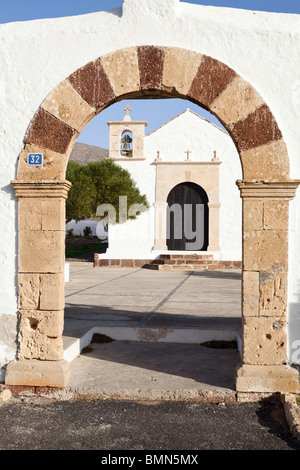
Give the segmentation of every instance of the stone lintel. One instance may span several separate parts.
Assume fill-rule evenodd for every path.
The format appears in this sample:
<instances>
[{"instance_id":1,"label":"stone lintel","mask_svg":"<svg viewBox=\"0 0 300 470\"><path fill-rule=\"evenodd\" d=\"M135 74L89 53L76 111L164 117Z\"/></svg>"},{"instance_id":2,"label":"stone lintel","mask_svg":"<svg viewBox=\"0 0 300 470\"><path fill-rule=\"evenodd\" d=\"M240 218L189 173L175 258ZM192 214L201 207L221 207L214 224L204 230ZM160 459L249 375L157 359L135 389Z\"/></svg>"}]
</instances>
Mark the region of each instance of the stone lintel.
<instances>
[{"instance_id":1,"label":"stone lintel","mask_svg":"<svg viewBox=\"0 0 300 470\"><path fill-rule=\"evenodd\" d=\"M294 368L284 364L280 365L252 365L244 364L238 367L236 377L236 392L257 392L261 393L264 392L279 393L277 392L286 393L299 393L300 389L299 378L299 372Z\"/></svg>"},{"instance_id":2,"label":"stone lintel","mask_svg":"<svg viewBox=\"0 0 300 470\"><path fill-rule=\"evenodd\" d=\"M255 180L238 180L236 183L240 191L241 198L266 198L286 200L290 200L294 198L296 194L296 191L300 183L300 180L273 181Z\"/></svg>"},{"instance_id":3,"label":"stone lintel","mask_svg":"<svg viewBox=\"0 0 300 470\"><path fill-rule=\"evenodd\" d=\"M128 162L137 161L144 161L147 159L143 157L109 157L114 161L120 161L124 162L124 161Z\"/></svg>"},{"instance_id":4,"label":"stone lintel","mask_svg":"<svg viewBox=\"0 0 300 470\"><path fill-rule=\"evenodd\" d=\"M19 198L60 198L67 199L69 190L72 185L69 181L66 180L62 181L51 181L29 182L15 181L11 181L12 186L14 187L16 196Z\"/></svg>"},{"instance_id":5,"label":"stone lintel","mask_svg":"<svg viewBox=\"0 0 300 470\"><path fill-rule=\"evenodd\" d=\"M106 122L109 127L116 125L120 126L129 127L133 125L141 125L148 126L148 122L146 121L126 121L122 120L124 121L108 121Z\"/></svg>"},{"instance_id":6,"label":"stone lintel","mask_svg":"<svg viewBox=\"0 0 300 470\"><path fill-rule=\"evenodd\" d=\"M46 361L33 359L31 360L16 360L9 363L7 367L5 378L5 385L16 385L39 386L54 387L63 388L70 382L70 366L68 362L64 360L54 361Z\"/></svg>"}]
</instances>

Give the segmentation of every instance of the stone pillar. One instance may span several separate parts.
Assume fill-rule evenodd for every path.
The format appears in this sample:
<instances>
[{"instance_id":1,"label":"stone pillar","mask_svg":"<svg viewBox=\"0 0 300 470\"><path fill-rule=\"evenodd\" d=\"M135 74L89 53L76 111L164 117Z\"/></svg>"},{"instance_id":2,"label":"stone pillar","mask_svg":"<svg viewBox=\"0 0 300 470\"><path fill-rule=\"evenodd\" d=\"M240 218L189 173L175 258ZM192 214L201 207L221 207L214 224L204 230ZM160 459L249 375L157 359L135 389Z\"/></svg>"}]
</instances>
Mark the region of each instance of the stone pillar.
<instances>
[{"instance_id":1,"label":"stone pillar","mask_svg":"<svg viewBox=\"0 0 300 470\"><path fill-rule=\"evenodd\" d=\"M209 247L208 245L207 251L220 251L219 238L219 225L220 215L219 217L220 209L220 203L208 203L209 213Z\"/></svg>"},{"instance_id":2,"label":"stone pillar","mask_svg":"<svg viewBox=\"0 0 300 470\"><path fill-rule=\"evenodd\" d=\"M242 363L237 372L236 385L238 392L288 392L295 393L299 391L299 380L297 371L288 365L287 330L287 295L289 200L293 198L298 185L298 181L271 182L237 181L243 201L243 271L242 294Z\"/></svg>"},{"instance_id":3,"label":"stone pillar","mask_svg":"<svg viewBox=\"0 0 300 470\"><path fill-rule=\"evenodd\" d=\"M155 242L153 250L160 250L164 251L168 249L166 242L167 236L167 211L168 203L154 203L155 211Z\"/></svg>"},{"instance_id":4,"label":"stone pillar","mask_svg":"<svg viewBox=\"0 0 300 470\"><path fill-rule=\"evenodd\" d=\"M8 385L26 385L64 387L70 379L69 364L63 360L63 344L62 339L64 315L65 215L65 200L71 185L68 181L30 183L12 182L18 200L18 227L19 231L18 268L19 327L17 360L8 364L5 380Z\"/></svg>"}]
</instances>

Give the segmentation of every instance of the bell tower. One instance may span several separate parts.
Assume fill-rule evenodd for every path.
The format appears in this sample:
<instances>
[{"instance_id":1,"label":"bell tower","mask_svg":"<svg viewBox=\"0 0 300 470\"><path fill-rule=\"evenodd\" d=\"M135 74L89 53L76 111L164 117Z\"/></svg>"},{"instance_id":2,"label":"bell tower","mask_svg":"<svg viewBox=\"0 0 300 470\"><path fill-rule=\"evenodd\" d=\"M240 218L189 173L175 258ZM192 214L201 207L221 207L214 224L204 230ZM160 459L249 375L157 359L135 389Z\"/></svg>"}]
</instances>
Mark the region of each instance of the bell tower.
<instances>
[{"instance_id":1,"label":"bell tower","mask_svg":"<svg viewBox=\"0 0 300 470\"><path fill-rule=\"evenodd\" d=\"M144 160L144 145L145 127L148 123L145 121L132 121L129 112L133 110L127 105L124 109L126 113L122 121L111 121L107 122L110 129L109 142L109 158L116 160Z\"/></svg>"}]
</instances>

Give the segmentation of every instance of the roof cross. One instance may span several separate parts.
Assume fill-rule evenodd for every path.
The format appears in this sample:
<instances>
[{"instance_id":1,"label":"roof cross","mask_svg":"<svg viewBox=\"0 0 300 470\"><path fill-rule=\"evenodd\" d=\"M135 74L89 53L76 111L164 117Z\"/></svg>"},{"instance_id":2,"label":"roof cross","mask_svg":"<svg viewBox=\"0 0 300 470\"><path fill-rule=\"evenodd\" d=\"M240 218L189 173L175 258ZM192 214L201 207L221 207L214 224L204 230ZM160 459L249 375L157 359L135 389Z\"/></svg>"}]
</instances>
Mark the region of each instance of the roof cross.
<instances>
[{"instance_id":1,"label":"roof cross","mask_svg":"<svg viewBox=\"0 0 300 470\"><path fill-rule=\"evenodd\" d=\"M192 153L192 151L190 150L185 151L186 155L187 153L187 157L186 161L190 161L190 153Z\"/></svg>"},{"instance_id":2,"label":"roof cross","mask_svg":"<svg viewBox=\"0 0 300 470\"><path fill-rule=\"evenodd\" d=\"M133 111L132 110L128 104L124 109L126 112L127 116L129 116L129 111Z\"/></svg>"}]
</instances>

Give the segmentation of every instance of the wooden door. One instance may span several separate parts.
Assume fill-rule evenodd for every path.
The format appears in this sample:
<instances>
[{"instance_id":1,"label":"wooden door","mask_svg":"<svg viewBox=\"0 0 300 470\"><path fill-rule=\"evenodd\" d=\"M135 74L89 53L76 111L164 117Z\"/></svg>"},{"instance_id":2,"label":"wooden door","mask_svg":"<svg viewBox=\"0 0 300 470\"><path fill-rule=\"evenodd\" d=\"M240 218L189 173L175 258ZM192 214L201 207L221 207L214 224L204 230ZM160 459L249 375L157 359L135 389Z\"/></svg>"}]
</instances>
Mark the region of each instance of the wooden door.
<instances>
[{"instance_id":1,"label":"wooden door","mask_svg":"<svg viewBox=\"0 0 300 470\"><path fill-rule=\"evenodd\" d=\"M167 245L169 250L187 251L194 251L207 250L208 242L208 199L205 191L199 186L193 183L188 182L179 184L172 189L168 196L167 203L168 203L167 214Z\"/></svg>"}]
</instances>

